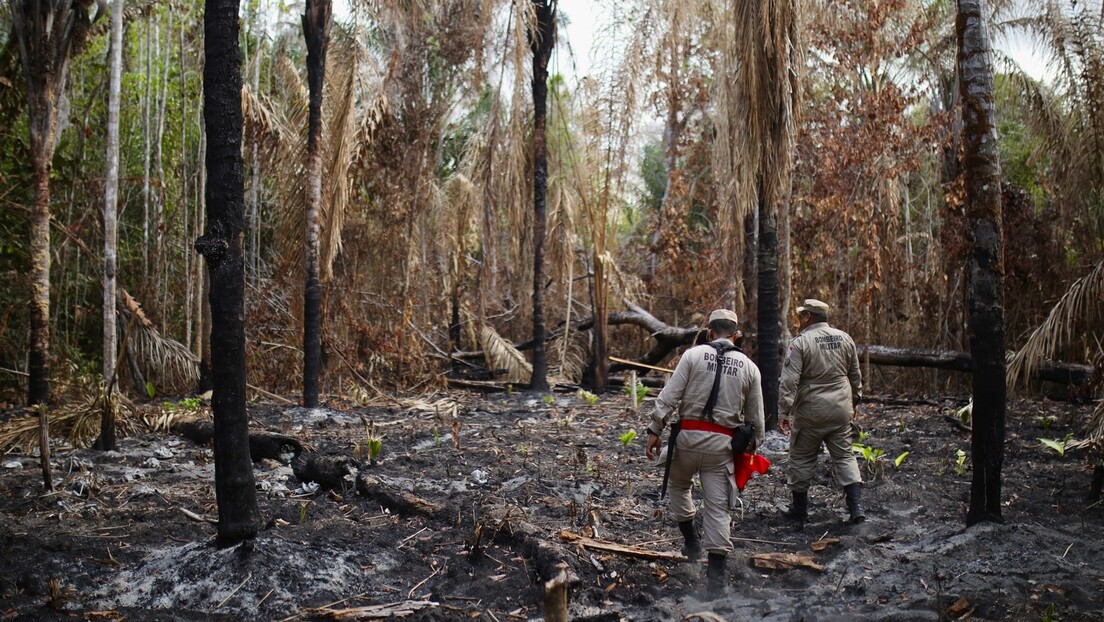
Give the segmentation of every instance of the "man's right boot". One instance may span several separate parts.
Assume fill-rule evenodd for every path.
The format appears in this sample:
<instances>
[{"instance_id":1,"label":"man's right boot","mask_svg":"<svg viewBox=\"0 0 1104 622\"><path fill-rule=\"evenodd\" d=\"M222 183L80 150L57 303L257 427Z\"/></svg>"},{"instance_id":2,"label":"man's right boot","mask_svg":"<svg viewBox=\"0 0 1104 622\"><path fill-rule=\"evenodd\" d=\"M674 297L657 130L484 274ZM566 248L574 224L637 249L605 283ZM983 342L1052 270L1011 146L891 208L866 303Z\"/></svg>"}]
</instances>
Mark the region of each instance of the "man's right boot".
<instances>
[{"instance_id":1,"label":"man's right boot","mask_svg":"<svg viewBox=\"0 0 1104 622\"><path fill-rule=\"evenodd\" d=\"M693 519L681 521L677 524L684 538L685 543L682 549L682 554L691 561L700 560L702 551L700 539L694 526Z\"/></svg>"},{"instance_id":2,"label":"man's right boot","mask_svg":"<svg viewBox=\"0 0 1104 622\"><path fill-rule=\"evenodd\" d=\"M792 491L793 501L791 507L782 513L783 517L793 520L803 521L807 519L808 513L808 491Z\"/></svg>"},{"instance_id":3,"label":"man's right boot","mask_svg":"<svg viewBox=\"0 0 1104 622\"><path fill-rule=\"evenodd\" d=\"M707 596L711 599L715 599L723 595L725 584L726 563L727 559L725 554L711 552L708 554L707 577Z\"/></svg>"},{"instance_id":4,"label":"man's right boot","mask_svg":"<svg viewBox=\"0 0 1104 622\"><path fill-rule=\"evenodd\" d=\"M849 513L849 521L853 524L864 522L866 517L861 504L861 496L862 484L858 483L853 483L845 487L846 503Z\"/></svg>"}]
</instances>

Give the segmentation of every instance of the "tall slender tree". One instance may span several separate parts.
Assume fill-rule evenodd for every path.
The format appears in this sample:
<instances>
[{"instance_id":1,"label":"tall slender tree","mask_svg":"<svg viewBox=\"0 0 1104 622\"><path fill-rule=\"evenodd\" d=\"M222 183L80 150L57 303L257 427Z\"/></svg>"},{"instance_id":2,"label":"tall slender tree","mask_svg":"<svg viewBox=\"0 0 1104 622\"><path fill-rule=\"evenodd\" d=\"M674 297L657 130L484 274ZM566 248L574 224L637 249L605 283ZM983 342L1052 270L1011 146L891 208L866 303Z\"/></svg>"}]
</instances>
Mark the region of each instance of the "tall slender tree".
<instances>
[{"instance_id":1,"label":"tall slender tree","mask_svg":"<svg viewBox=\"0 0 1104 622\"><path fill-rule=\"evenodd\" d=\"M973 470L967 526L986 521L1002 521L1000 496L1005 428L1006 390L1003 277L1004 266L1001 197L1001 176L994 101L994 82L984 0L958 0L956 25L962 120L963 160L962 166L966 190L966 214L972 247L969 269L972 293L970 301L971 351L973 359L973 430L971 439Z\"/></svg>"},{"instance_id":2,"label":"tall slender tree","mask_svg":"<svg viewBox=\"0 0 1104 622\"><path fill-rule=\"evenodd\" d=\"M239 43L239 0L207 0L204 12L205 63L203 72L207 183L206 190L207 222L204 234L195 241L195 248L206 260L209 276L210 333L213 391L215 486L219 517L216 542L220 546L231 546L254 538L260 523L248 439L248 421L245 408L246 370L244 323L244 262L242 248L244 225L244 164L241 150L243 133L241 53Z\"/></svg>"},{"instance_id":3,"label":"tall slender tree","mask_svg":"<svg viewBox=\"0 0 1104 622\"><path fill-rule=\"evenodd\" d=\"M529 30L529 41L533 56L531 85L534 108L533 155L534 177L534 233L533 237L534 255L533 282L533 369L529 388L534 391L549 391L547 376L548 367L545 340L543 288L544 272L543 268L546 231L546 200L548 180L548 165L546 135L547 101L548 95L548 64L555 42L555 19L557 0L532 0L536 18L535 28Z\"/></svg>"},{"instance_id":4,"label":"tall slender tree","mask_svg":"<svg viewBox=\"0 0 1104 622\"><path fill-rule=\"evenodd\" d=\"M109 451L115 448L115 410L110 407L110 395L114 384L117 343L116 334L116 266L117 244L117 204L119 168L119 134L123 25L123 0L114 0L111 12L111 37L106 158L105 201L103 210L104 226L103 309L103 375L106 393L98 447Z\"/></svg>"},{"instance_id":5,"label":"tall slender tree","mask_svg":"<svg viewBox=\"0 0 1104 622\"><path fill-rule=\"evenodd\" d=\"M28 405L46 403L49 396L50 371L49 367L50 265L50 176L54 151L57 144L60 103L64 97L71 54L79 51L95 14L90 14L91 0L9 0L14 31L20 52L27 89L27 106L31 156L34 180L34 202L30 211L30 306L29 310Z\"/></svg>"},{"instance_id":6,"label":"tall slender tree","mask_svg":"<svg viewBox=\"0 0 1104 622\"><path fill-rule=\"evenodd\" d=\"M307 63L309 98L308 141L307 151L308 167L306 200L307 204L305 236L306 244L306 279L304 293L304 360L303 405L314 408L319 402L319 378L321 362L321 330L322 298L320 278L320 215L322 196L322 160L321 145L322 123L322 106L326 56L330 33L332 7L330 0L307 0L302 22L307 46Z\"/></svg>"}]
</instances>

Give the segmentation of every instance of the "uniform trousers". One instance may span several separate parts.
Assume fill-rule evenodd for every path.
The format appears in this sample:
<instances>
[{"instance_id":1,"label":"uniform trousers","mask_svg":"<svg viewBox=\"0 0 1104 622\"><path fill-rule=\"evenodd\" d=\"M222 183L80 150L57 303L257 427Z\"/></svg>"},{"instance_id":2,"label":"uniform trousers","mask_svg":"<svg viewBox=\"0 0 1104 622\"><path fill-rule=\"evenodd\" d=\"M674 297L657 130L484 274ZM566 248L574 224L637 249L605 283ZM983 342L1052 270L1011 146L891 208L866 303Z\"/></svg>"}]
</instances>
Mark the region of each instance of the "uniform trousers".
<instances>
[{"instance_id":1,"label":"uniform trousers","mask_svg":"<svg viewBox=\"0 0 1104 622\"><path fill-rule=\"evenodd\" d=\"M837 482L842 486L862 482L856 458L852 449L851 434L851 423L824 427L793 427L790 436L788 483L791 490L797 492L806 492L815 473L818 457L822 443L828 448Z\"/></svg>"}]
</instances>

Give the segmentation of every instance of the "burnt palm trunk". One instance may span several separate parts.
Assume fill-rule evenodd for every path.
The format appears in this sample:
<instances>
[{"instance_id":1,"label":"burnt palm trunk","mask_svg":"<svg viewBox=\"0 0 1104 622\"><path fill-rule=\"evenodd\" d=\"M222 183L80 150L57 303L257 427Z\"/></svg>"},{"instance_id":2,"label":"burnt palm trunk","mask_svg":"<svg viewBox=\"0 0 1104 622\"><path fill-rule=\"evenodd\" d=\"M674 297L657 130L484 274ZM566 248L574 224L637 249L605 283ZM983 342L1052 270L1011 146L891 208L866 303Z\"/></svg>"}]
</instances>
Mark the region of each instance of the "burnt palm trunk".
<instances>
[{"instance_id":1,"label":"burnt palm trunk","mask_svg":"<svg viewBox=\"0 0 1104 622\"><path fill-rule=\"evenodd\" d=\"M956 26L961 90L964 156L962 169L965 176L967 221L972 243L970 270L972 294L970 304L971 352L974 363L973 382L973 429L971 442L973 470L967 525L1002 520L1000 497L1006 405L1006 378L1003 298L1003 247L999 157L993 91L993 75L982 0L959 0Z\"/></svg>"},{"instance_id":2,"label":"burnt palm trunk","mask_svg":"<svg viewBox=\"0 0 1104 622\"><path fill-rule=\"evenodd\" d=\"M207 179L206 195L207 221L205 232L195 243L196 250L206 259L210 281L209 290L214 427L215 487L219 515L217 542L219 546L231 546L255 537L260 521L248 441L248 423L245 406L246 370L244 324L244 264L242 250L244 223L244 194L242 146L241 55L239 47L238 0L207 0L204 17L205 56L204 77L204 120L207 143L206 159Z\"/></svg>"},{"instance_id":3,"label":"burnt palm trunk","mask_svg":"<svg viewBox=\"0 0 1104 622\"><path fill-rule=\"evenodd\" d=\"M548 391L547 368L547 357L545 345L545 330L543 314L543 260L546 231L546 202L548 169L546 136L548 62L554 45L556 0L533 0L537 20L536 31L528 33L533 56L533 72L531 85L534 107L534 244L533 295L533 332L534 346L532 374L529 388L534 391Z\"/></svg>"},{"instance_id":4,"label":"burnt palm trunk","mask_svg":"<svg viewBox=\"0 0 1104 622\"><path fill-rule=\"evenodd\" d=\"M779 351L780 330L778 284L778 241L775 209L761 200L760 207L757 254L757 364L760 368L766 430L777 426L777 407L780 370ZM761 190L759 196L764 196Z\"/></svg>"},{"instance_id":5,"label":"burnt palm trunk","mask_svg":"<svg viewBox=\"0 0 1104 622\"><path fill-rule=\"evenodd\" d=\"M320 278L320 218L322 171L321 139L322 125L321 117L326 56L331 22L331 0L307 0L303 21L303 28L308 50L307 61L309 96L307 206L305 240L306 246L306 277L304 293L304 360L303 405L314 408L319 402L319 379L321 363L321 328L322 298Z\"/></svg>"}]
</instances>

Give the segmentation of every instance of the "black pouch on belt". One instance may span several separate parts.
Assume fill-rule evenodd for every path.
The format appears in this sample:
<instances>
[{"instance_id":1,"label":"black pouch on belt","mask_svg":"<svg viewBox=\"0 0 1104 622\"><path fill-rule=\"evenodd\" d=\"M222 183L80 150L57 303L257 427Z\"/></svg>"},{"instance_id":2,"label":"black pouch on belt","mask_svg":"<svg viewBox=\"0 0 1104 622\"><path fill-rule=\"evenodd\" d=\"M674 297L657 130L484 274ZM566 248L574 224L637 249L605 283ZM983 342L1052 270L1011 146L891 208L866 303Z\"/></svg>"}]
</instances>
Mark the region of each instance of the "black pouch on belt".
<instances>
[{"instance_id":1,"label":"black pouch on belt","mask_svg":"<svg viewBox=\"0 0 1104 622\"><path fill-rule=\"evenodd\" d=\"M752 441L754 436L754 427L749 423L742 423L735 428L731 441L732 453L736 455L746 452Z\"/></svg>"}]
</instances>

